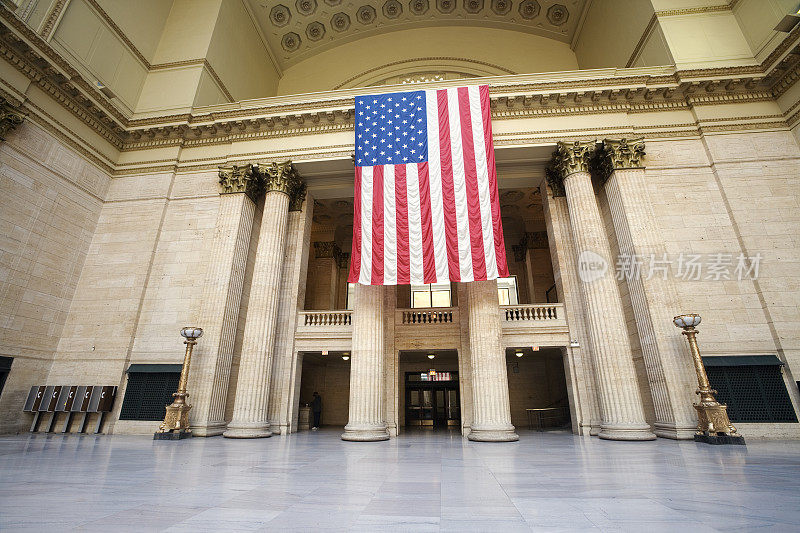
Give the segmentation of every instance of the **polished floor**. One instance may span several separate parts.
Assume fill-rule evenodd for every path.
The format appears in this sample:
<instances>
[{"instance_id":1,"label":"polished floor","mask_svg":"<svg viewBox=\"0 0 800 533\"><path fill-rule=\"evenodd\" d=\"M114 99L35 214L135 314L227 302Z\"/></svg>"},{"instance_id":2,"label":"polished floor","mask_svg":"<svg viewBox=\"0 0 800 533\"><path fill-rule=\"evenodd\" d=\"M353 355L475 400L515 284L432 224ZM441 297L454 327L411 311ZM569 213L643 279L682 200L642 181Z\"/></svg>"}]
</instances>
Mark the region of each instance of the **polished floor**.
<instances>
[{"instance_id":1,"label":"polished floor","mask_svg":"<svg viewBox=\"0 0 800 533\"><path fill-rule=\"evenodd\" d=\"M338 429L323 430L261 440L195 439L173 442L128 436L23 435L0 438L0 531L34 530L141 531L264 530L287 531L563 531L584 530L607 531L800 531L800 442L750 442L747 447L705 445L664 440L628 443L576 437L566 433L522 432L519 443L470 443L454 433L414 433L381 443L341 442Z\"/></svg>"}]
</instances>

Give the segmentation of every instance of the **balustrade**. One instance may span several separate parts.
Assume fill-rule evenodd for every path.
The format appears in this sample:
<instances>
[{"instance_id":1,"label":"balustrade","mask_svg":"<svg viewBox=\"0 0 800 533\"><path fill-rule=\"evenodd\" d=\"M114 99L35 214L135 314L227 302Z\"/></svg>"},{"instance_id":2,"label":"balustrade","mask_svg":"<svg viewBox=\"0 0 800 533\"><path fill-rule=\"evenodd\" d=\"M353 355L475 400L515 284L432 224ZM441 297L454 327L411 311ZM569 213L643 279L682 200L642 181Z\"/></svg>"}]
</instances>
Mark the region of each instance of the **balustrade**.
<instances>
[{"instance_id":1,"label":"balustrade","mask_svg":"<svg viewBox=\"0 0 800 533\"><path fill-rule=\"evenodd\" d=\"M340 311L301 311L300 313L303 317L302 324L305 326L348 326L352 324L352 311L348 310Z\"/></svg>"},{"instance_id":2,"label":"balustrade","mask_svg":"<svg viewBox=\"0 0 800 533\"><path fill-rule=\"evenodd\" d=\"M563 304L529 304L527 305L501 306L501 311L504 315L505 321L533 321L556 320L562 318L560 314Z\"/></svg>"},{"instance_id":3,"label":"balustrade","mask_svg":"<svg viewBox=\"0 0 800 533\"><path fill-rule=\"evenodd\" d=\"M405 310L401 310L401 324L441 324L454 322L454 308L440 308L438 309L427 309L423 310L419 309Z\"/></svg>"}]
</instances>

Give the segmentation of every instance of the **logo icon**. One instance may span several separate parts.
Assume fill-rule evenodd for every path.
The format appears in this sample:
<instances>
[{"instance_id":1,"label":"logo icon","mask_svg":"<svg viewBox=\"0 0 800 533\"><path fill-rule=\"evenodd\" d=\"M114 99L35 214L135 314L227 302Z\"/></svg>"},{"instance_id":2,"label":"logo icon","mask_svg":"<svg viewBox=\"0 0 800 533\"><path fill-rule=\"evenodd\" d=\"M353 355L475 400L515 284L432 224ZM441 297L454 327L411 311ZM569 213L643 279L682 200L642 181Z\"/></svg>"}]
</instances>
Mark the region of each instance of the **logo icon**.
<instances>
[{"instance_id":1,"label":"logo icon","mask_svg":"<svg viewBox=\"0 0 800 533\"><path fill-rule=\"evenodd\" d=\"M608 270L608 263L601 255L589 250L585 250L579 255L578 262L578 275L582 282L589 283L602 278Z\"/></svg>"}]
</instances>

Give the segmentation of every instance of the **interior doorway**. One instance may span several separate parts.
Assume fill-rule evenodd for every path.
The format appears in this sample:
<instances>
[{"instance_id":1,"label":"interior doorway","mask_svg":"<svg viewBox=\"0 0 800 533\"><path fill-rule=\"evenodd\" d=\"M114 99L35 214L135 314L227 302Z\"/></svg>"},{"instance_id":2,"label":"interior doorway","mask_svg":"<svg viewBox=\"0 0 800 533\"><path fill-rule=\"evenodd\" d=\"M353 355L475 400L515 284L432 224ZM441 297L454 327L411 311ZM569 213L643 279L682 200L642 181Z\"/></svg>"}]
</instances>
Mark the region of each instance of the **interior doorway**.
<instances>
[{"instance_id":1,"label":"interior doorway","mask_svg":"<svg viewBox=\"0 0 800 533\"><path fill-rule=\"evenodd\" d=\"M309 428L310 407L314 392L318 392L322 400L321 426L343 427L348 423L349 409L350 365L350 352L334 351L326 352L316 352L303 352L301 376L299 395L299 403L297 428L302 431Z\"/></svg>"},{"instance_id":2,"label":"interior doorway","mask_svg":"<svg viewBox=\"0 0 800 533\"><path fill-rule=\"evenodd\" d=\"M401 428L433 430L444 429L461 429L461 394L458 367L457 350L410 350L400 352L398 360L399 371L398 417L398 424Z\"/></svg>"},{"instance_id":3,"label":"interior doorway","mask_svg":"<svg viewBox=\"0 0 800 533\"><path fill-rule=\"evenodd\" d=\"M570 409L562 351L558 348L543 348L535 349L528 346L517 348L507 348L506 355L510 405L512 424L519 429L549 430L570 428Z\"/></svg>"}]
</instances>

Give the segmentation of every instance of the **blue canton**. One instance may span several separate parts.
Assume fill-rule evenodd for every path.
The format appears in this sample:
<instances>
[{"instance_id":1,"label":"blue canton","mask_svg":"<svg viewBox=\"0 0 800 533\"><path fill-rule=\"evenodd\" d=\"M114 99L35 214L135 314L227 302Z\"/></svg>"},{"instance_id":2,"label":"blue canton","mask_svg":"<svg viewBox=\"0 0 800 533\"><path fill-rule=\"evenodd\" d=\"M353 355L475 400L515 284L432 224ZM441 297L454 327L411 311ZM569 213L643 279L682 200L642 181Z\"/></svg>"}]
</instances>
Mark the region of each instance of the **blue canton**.
<instances>
[{"instance_id":1,"label":"blue canton","mask_svg":"<svg viewBox=\"0 0 800 533\"><path fill-rule=\"evenodd\" d=\"M424 91L393 93L356 97L355 102L356 166L367 166L420 163L428 160L428 145L426 99Z\"/></svg>"}]
</instances>

